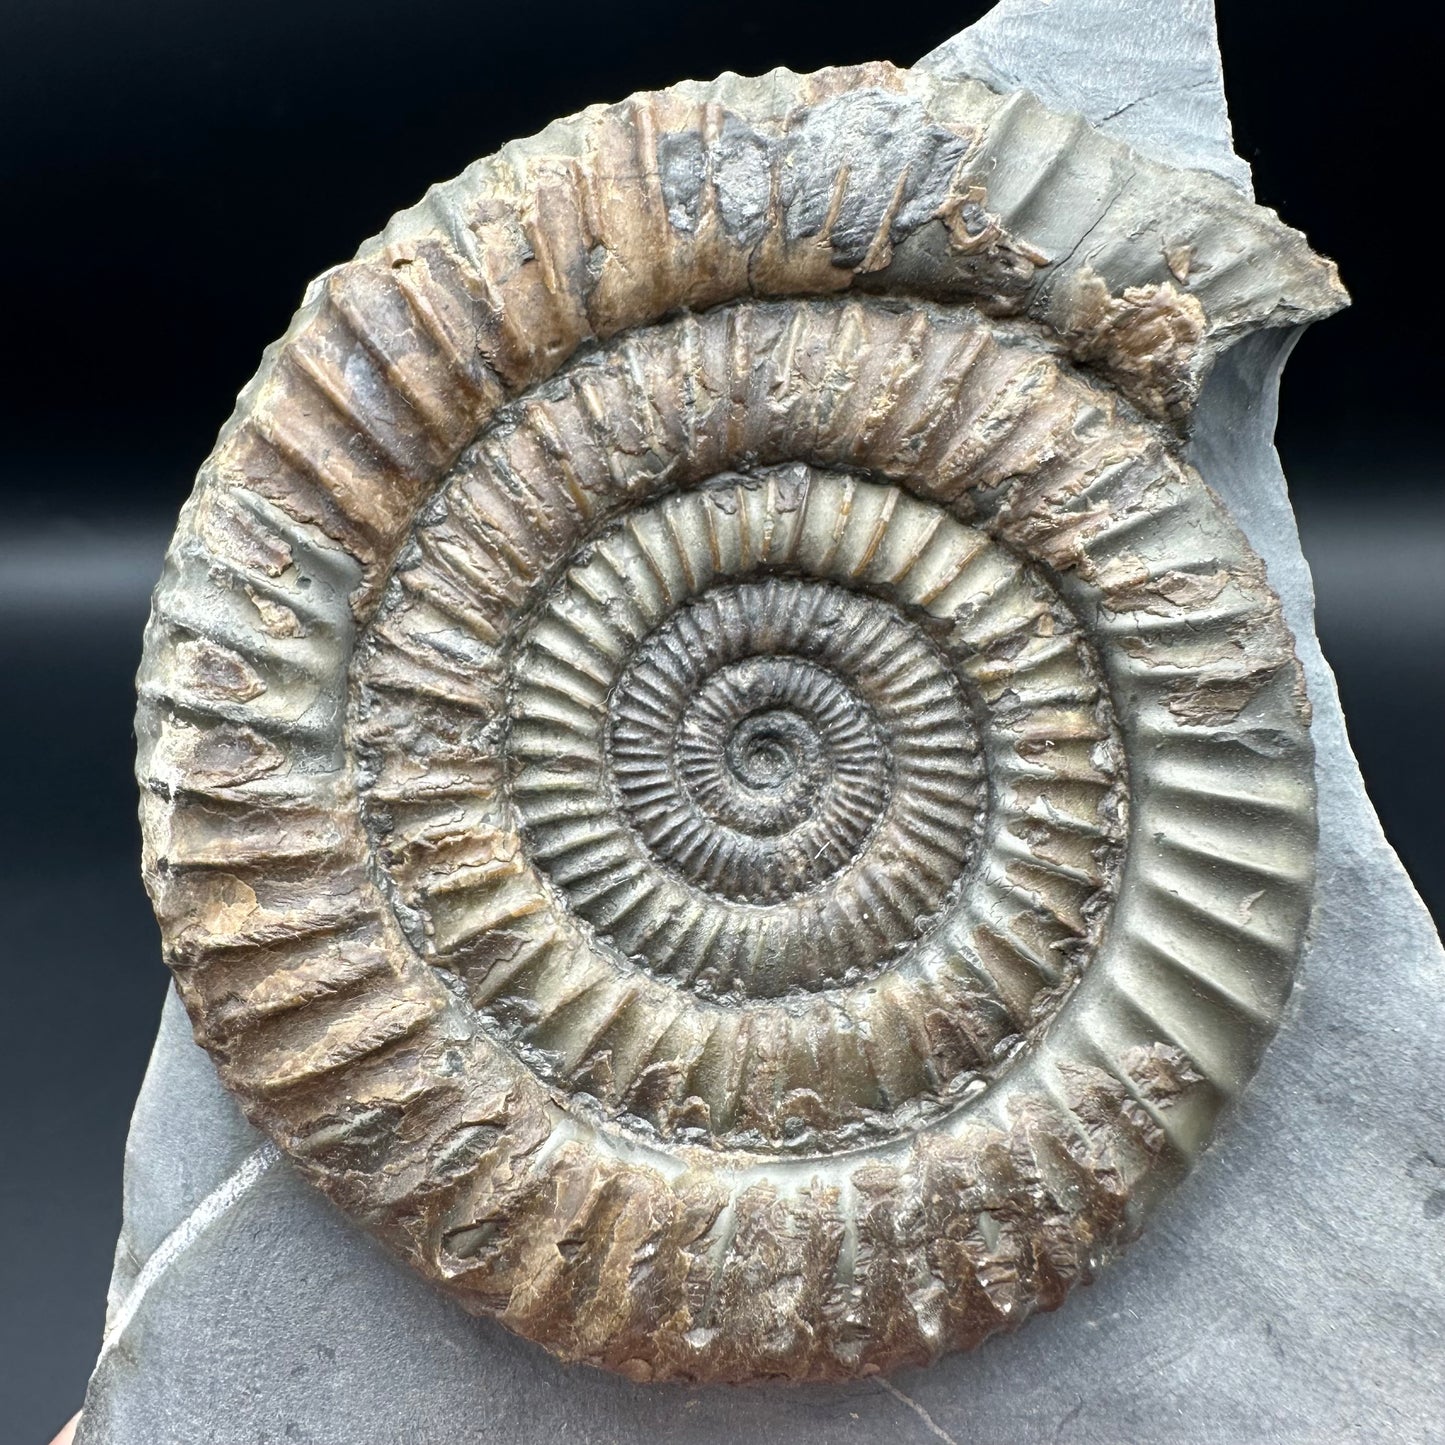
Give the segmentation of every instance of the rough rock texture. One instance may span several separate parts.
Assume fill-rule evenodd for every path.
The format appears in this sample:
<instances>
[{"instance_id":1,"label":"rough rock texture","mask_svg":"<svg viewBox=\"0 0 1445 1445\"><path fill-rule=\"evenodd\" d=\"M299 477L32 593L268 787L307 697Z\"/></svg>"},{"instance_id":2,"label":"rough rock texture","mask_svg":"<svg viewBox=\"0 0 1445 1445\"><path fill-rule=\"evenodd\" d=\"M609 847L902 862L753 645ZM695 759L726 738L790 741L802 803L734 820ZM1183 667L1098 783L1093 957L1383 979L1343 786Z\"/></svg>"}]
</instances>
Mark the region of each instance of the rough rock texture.
<instances>
[{"instance_id":1,"label":"rough rock texture","mask_svg":"<svg viewBox=\"0 0 1445 1445\"><path fill-rule=\"evenodd\" d=\"M1151 5L1082 4L1075 0L1003 0L989 14L921 60L918 67L948 78L973 77L1002 92L1026 88L1051 108L1074 112L1152 157L1182 166L1210 170L1246 193L1252 191L1249 167L1234 151L1216 43L1213 0L1177 0L1167 11Z\"/></svg>"},{"instance_id":2,"label":"rough rock texture","mask_svg":"<svg viewBox=\"0 0 1445 1445\"><path fill-rule=\"evenodd\" d=\"M1315 705L1323 845L1314 937L1291 1016L1237 1114L1230 1135L1133 1254L1063 1312L981 1352L896 1381L767 1393L643 1389L587 1372L568 1371L495 1328L467 1320L344 1223L239 1122L172 1015L139 1111L114 1313L82 1440L273 1439L429 1441L454 1438L643 1440L736 1438L1086 1440L1425 1439L1442 1386L1438 1216L1440 1158L1438 1020L1439 949L1365 804L1310 626L1308 584L1269 440L1277 347L1261 340L1229 356L1209 382L1191 453L1263 554L1294 629ZM1040 43L1068 48L1071 16L1091 7L1053 5ZM1021 77L1030 75L1026 34L1014 34ZM1379 960L1363 990L1359 959ZM1131 29L1148 6L1127 6ZM1086 293L1080 313L1099 314ZM1169 33L1162 14L1150 34Z\"/></svg>"}]
</instances>

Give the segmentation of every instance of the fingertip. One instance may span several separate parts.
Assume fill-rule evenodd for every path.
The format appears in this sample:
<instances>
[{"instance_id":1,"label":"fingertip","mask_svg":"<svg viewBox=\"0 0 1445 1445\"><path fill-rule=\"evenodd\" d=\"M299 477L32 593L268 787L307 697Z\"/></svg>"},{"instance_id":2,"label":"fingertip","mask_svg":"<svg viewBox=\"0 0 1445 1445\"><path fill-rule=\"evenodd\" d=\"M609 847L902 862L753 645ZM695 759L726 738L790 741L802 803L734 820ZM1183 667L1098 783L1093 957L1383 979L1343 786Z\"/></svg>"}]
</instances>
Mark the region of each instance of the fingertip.
<instances>
[{"instance_id":1,"label":"fingertip","mask_svg":"<svg viewBox=\"0 0 1445 1445\"><path fill-rule=\"evenodd\" d=\"M52 1445L72 1445L80 1419L80 1412L77 1412L61 1430L50 1444Z\"/></svg>"}]
</instances>

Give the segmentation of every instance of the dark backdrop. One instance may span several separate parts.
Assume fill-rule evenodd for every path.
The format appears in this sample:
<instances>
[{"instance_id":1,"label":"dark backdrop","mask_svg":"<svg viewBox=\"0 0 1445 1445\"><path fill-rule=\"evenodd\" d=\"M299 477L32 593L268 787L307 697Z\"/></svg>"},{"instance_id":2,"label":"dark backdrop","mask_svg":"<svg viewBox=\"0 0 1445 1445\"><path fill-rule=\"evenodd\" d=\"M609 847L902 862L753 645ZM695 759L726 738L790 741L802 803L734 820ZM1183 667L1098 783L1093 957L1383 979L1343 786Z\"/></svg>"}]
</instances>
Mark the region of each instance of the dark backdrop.
<instances>
[{"instance_id":1,"label":"dark backdrop","mask_svg":"<svg viewBox=\"0 0 1445 1445\"><path fill-rule=\"evenodd\" d=\"M147 598L174 515L235 396L317 272L341 259L434 181L557 115L690 75L920 56L985 10L980 0L941 5L739 0L719 4L333 0L0 0L0 240L4 341L0 359L0 801L8 849L0 882L3 1036L0 1062L0 1440L40 1445L78 1403L99 1337L119 1208L124 1129L166 983L153 922L139 884L130 741L131 685ZM1239 150L1254 164L1259 195L1339 261L1356 306L1305 338L1286 378L1280 442L1319 586L1323 643L1338 671L1355 743L1387 830L1436 910L1445 902L1445 871L1435 823L1442 801L1439 723L1445 698L1445 521L1433 435L1437 413L1429 253L1436 179L1421 167L1435 107L1433 6L1220 0L1223 45Z\"/></svg>"}]
</instances>

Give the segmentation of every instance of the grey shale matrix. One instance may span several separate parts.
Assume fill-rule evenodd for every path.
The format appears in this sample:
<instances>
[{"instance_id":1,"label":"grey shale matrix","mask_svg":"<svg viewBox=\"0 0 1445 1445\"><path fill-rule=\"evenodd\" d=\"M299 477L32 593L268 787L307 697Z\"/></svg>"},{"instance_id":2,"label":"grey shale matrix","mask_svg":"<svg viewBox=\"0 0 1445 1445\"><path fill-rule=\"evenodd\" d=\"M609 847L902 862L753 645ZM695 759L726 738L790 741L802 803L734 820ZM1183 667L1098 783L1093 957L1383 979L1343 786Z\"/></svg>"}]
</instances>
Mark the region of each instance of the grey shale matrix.
<instances>
[{"instance_id":1,"label":"grey shale matrix","mask_svg":"<svg viewBox=\"0 0 1445 1445\"><path fill-rule=\"evenodd\" d=\"M1288 630L1259 558L1181 453L1180 438L1215 355L1248 332L1327 314L1345 301L1331 265L1220 178L1158 165L1031 98L880 65L683 85L582 113L469 168L316 285L226 426L172 542L146 642L139 723L146 877L196 1034L251 1117L336 1202L441 1286L559 1354L646 1380L836 1379L924 1363L1052 1307L1126 1243L1249 1077L1286 1000L1309 912L1316 829L1308 703Z\"/></svg>"}]
</instances>

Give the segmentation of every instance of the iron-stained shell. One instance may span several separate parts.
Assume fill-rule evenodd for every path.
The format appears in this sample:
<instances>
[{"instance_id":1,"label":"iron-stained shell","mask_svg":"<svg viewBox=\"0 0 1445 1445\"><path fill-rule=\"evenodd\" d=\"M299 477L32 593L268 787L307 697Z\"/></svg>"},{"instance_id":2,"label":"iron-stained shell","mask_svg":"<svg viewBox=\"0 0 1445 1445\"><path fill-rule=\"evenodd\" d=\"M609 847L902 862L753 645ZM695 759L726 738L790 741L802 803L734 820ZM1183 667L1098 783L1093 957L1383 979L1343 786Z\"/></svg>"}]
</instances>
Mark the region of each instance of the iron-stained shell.
<instances>
[{"instance_id":1,"label":"iron-stained shell","mask_svg":"<svg viewBox=\"0 0 1445 1445\"><path fill-rule=\"evenodd\" d=\"M225 429L175 533L147 637L138 722L147 880L195 1032L252 1118L341 1206L460 1299L563 1355L650 1380L838 1379L927 1361L1054 1306L1127 1240L1251 1074L1290 988L1313 880L1314 802L1307 706L1290 638L1258 557L1179 451L1193 403L1217 352L1250 329L1297 324L1342 303L1331 267L1216 178L1167 170L1029 99L879 66L685 86L582 113L471 167L314 286Z\"/></svg>"}]
</instances>

